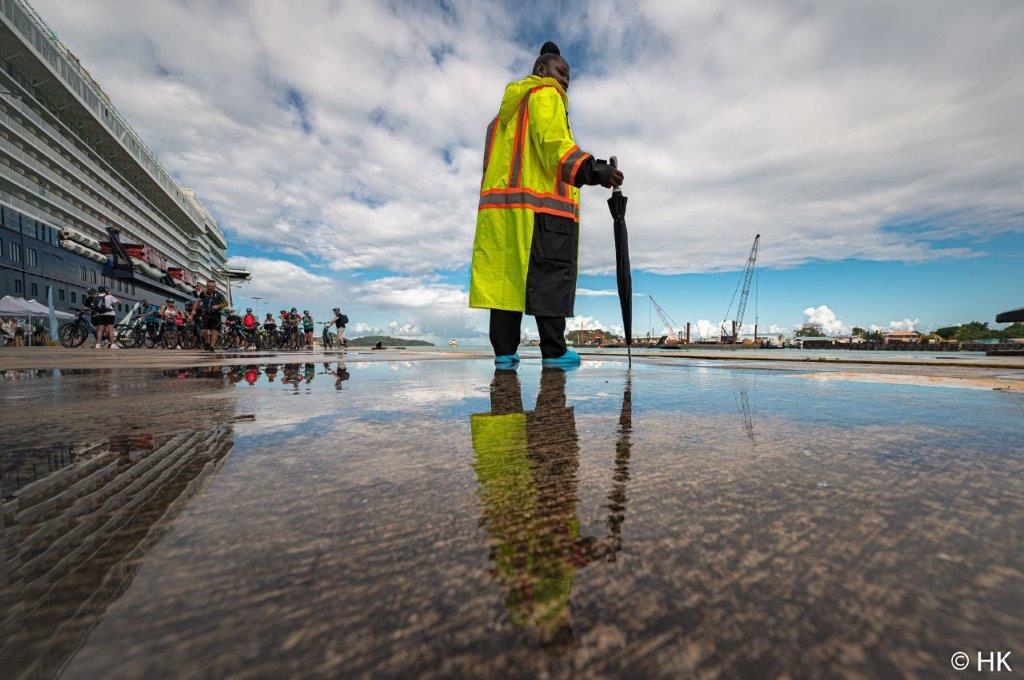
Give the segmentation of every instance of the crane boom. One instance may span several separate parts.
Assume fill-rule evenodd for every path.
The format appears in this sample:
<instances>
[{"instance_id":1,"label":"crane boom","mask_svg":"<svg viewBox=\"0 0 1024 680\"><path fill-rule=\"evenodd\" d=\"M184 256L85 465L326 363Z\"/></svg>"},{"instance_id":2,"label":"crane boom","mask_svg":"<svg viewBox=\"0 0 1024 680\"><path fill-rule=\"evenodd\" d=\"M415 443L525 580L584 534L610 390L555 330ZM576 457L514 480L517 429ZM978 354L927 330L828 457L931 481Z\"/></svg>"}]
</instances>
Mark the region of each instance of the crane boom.
<instances>
[{"instance_id":1,"label":"crane boom","mask_svg":"<svg viewBox=\"0 0 1024 680\"><path fill-rule=\"evenodd\" d=\"M677 329L677 324L670 318L662 307L657 302L650 293L649 298L657 313L669 331L676 334L677 338L679 337L679 332Z\"/></svg>"},{"instance_id":2,"label":"crane boom","mask_svg":"<svg viewBox=\"0 0 1024 680\"><path fill-rule=\"evenodd\" d=\"M736 322L737 333L740 327L741 329L750 290L752 279L756 265L756 261L760 235L756 234L754 239L752 247L745 267L742 291L737 311Z\"/></svg>"},{"instance_id":3,"label":"crane boom","mask_svg":"<svg viewBox=\"0 0 1024 680\"><path fill-rule=\"evenodd\" d=\"M760 235L756 233L752 247L742 274L735 290L724 318L721 325L721 342L737 342L746 308L755 269ZM732 309L732 305L736 300L736 293L740 293L736 314L732 322L732 329L727 331L725 324Z\"/></svg>"}]
</instances>

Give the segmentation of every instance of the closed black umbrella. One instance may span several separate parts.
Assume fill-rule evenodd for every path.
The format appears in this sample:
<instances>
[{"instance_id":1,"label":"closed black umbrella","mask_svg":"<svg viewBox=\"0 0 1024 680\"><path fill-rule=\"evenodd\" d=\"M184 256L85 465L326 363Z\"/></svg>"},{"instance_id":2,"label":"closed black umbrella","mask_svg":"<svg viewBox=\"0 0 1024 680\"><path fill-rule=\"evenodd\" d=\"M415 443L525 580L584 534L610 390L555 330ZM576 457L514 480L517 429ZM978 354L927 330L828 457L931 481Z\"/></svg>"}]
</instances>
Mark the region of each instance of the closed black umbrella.
<instances>
[{"instance_id":1,"label":"closed black umbrella","mask_svg":"<svg viewBox=\"0 0 1024 680\"><path fill-rule=\"evenodd\" d=\"M628 244L628 235L625 219L625 212L627 201L627 197L623 195L620 188L616 187L608 201L609 208L613 219L613 226L616 261L616 274L617 286L630 365L631 365L632 325L632 283ZM610 160L612 165L616 166L616 160L613 156Z\"/></svg>"}]
</instances>

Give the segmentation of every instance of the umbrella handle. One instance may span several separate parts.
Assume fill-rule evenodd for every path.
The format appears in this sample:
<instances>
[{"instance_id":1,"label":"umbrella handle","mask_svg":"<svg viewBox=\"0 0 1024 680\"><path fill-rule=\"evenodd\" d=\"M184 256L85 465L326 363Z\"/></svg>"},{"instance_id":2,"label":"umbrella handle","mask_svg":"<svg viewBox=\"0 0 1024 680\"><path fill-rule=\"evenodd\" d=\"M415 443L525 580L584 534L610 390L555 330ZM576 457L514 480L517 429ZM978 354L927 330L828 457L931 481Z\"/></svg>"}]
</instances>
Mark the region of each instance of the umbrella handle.
<instances>
[{"instance_id":1,"label":"umbrella handle","mask_svg":"<svg viewBox=\"0 0 1024 680\"><path fill-rule=\"evenodd\" d=\"M617 157L611 156L609 159L609 164L614 168L612 169L617 169ZM617 193L621 193L621 187L613 187L613 194Z\"/></svg>"}]
</instances>

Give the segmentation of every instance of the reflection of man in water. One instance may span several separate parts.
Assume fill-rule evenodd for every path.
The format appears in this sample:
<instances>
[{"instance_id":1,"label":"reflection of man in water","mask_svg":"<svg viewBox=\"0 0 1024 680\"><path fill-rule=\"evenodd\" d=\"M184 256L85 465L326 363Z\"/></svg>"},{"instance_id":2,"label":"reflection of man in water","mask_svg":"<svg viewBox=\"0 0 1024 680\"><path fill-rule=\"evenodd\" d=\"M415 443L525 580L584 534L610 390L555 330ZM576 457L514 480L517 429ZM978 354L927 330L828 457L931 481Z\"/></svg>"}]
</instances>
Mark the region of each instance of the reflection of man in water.
<instances>
[{"instance_id":1,"label":"reflection of man in water","mask_svg":"<svg viewBox=\"0 0 1024 680\"><path fill-rule=\"evenodd\" d=\"M335 376L335 389L340 391L343 387L343 383L351 377L343 362L338 362L336 369L332 372ZM325 363L325 368L330 371L329 364Z\"/></svg>"},{"instance_id":2,"label":"reflection of man in water","mask_svg":"<svg viewBox=\"0 0 1024 680\"><path fill-rule=\"evenodd\" d=\"M577 515L577 475L579 448L573 408L566 406L564 371L556 368L544 368L535 411L523 413L518 377L514 371L496 371L491 386L491 412L471 416L471 428L483 515L480 521L490 535L492 571L508 590L505 604L513 624L538 628L542 645L549 654L561 654L573 645L569 603L575 572L595 558L595 539L580 537Z\"/></svg>"}]
</instances>

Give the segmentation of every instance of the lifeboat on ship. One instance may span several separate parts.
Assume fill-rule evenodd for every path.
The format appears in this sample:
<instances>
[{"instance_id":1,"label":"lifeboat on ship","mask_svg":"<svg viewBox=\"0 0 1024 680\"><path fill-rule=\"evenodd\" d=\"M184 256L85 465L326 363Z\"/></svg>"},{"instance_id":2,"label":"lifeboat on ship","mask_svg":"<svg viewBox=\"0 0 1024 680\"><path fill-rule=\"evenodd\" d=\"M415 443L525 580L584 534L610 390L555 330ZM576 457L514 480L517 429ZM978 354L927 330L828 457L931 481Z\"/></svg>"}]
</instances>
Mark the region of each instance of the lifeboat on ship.
<instances>
[{"instance_id":1,"label":"lifeboat on ship","mask_svg":"<svg viewBox=\"0 0 1024 680\"><path fill-rule=\"evenodd\" d=\"M130 256L133 265L144 274L154 279L160 280L164 276L164 272L155 266L146 261L134 256Z\"/></svg>"},{"instance_id":2,"label":"lifeboat on ship","mask_svg":"<svg viewBox=\"0 0 1024 680\"><path fill-rule=\"evenodd\" d=\"M100 253L101 249L101 244L99 240L75 229L65 227L60 230L60 236L62 240L74 242L87 248Z\"/></svg>"},{"instance_id":3,"label":"lifeboat on ship","mask_svg":"<svg viewBox=\"0 0 1024 680\"><path fill-rule=\"evenodd\" d=\"M167 270L168 275L180 282L192 287L194 287L197 279L192 273L182 268L176 267L169 267Z\"/></svg>"},{"instance_id":4,"label":"lifeboat on ship","mask_svg":"<svg viewBox=\"0 0 1024 680\"><path fill-rule=\"evenodd\" d=\"M109 260L107 256L78 242L66 239L62 239L59 244L63 249L91 260L100 263L105 263Z\"/></svg>"}]
</instances>

